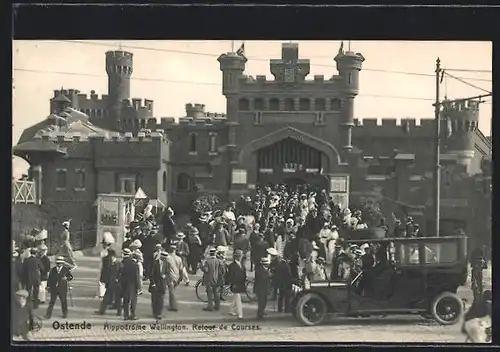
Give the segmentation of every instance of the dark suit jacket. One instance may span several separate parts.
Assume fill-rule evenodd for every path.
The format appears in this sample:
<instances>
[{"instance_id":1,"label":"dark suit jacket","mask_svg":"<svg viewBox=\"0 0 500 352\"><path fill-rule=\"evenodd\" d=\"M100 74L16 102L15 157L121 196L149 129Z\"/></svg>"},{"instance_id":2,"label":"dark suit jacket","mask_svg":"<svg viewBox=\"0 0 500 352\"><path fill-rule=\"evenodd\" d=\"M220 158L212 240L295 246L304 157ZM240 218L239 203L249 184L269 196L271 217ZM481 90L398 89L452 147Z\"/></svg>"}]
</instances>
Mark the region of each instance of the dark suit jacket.
<instances>
[{"instance_id":1,"label":"dark suit jacket","mask_svg":"<svg viewBox=\"0 0 500 352\"><path fill-rule=\"evenodd\" d=\"M28 290L35 286L40 285L41 278L41 274L44 270L42 263L39 258L31 256L24 260L23 265L22 271L23 275L23 283Z\"/></svg>"},{"instance_id":2,"label":"dark suit jacket","mask_svg":"<svg viewBox=\"0 0 500 352\"><path fill-rule=\"evenodd\" d=\"M139 273L139 267L137 262L131 258L124 258L121 264L121 271L120 280L122 287L124 296L129 295L129 296L134 294L140 289L141 285L141 279Z\"/></svg>"},{"instance_id":3,"label":"dark suit jacket","mask_svg":"<svg viewBox=\"0 0 500 352\"><path fill-rule=\"evenodd\" d=\"M166 287L167 263L164 261L154 260L152 268L152 275L149 292L153 293L166 294Z\"/></svg>"},{"instance_id":4,"label":"dark suit jacket","mask_svg":"<svg viewBox=\"0 0 500 352\"><path fill-rule=\"evenodd\" d=\"M261 265L263 264L257 264L255 270L255 277L254 290L257 295L267 295L269 291L270 287L270 277L269 270L268 270Z\"/></svg>"},{"instance_id":5,"label":"dark suit jacket","mask_svg":"<svg viewBox=\"0 0 500 352\"><path fill-rule=\"evenodd\" d=\"M73 278L69 267L65 266L62 267L59 273L57 271L57 265L50 270L49 275L47 282L47 287L51 292L56 291L62 294L66 294L68 289L68 282L72 280Z\"/></svg>"},{"instance_id":6,"label":"dark suit jacket","mask_svg":"<svg viewBox=\"0 0 500 352\"><path fill-rule=\"evenodd\" d=\"M43 256L39 258L43 266L43 270L41 274L41 281L46 281L48 278L49 273L51 268L51 264L50 260L47 256Z\"/></svg>"},{"instance_id":7,"label":"dark suit jacket","mask_svg":"<svg viewBox=\"0 0 500 352\"><path fill-rule=\"evenodd\" d=\"M231 291L234 293L242 293L246 292L246 271L243 265L238 265L235 261L228 265L227 279L227 283L231 285Z\"/></svg>"},{"instance_id":8,"label":"dark suit jacket","mask_svg":"<svg viewBox=\"0 0 500 352\"><path fill-rule=\"evenodd\" d=\"M113 264L113 261L112 263L110 257L106 256L107 260L106 266L102 268L100 279L100 282L104 283L106 287L107 288L116 284L118 280L120 262L119 264L116 260Z\"/></svg>"}]
</instances>

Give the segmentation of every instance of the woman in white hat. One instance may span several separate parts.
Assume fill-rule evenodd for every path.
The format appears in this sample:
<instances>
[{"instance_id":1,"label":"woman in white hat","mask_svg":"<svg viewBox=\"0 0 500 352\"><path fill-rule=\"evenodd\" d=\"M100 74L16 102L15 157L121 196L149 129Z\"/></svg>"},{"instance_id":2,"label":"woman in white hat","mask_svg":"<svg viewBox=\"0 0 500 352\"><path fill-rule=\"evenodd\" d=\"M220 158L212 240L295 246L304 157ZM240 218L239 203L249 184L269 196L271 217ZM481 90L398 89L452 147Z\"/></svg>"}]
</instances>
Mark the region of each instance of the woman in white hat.
<instances>
[{"instance_id":1,"label":"woman in white hat","mask_svg":"<svg viewBox=\"0 0 500 352\"><path fill-rule=\"evenodd\" d=\"M77 268L76 261L73 252L72 246L70 242L70 235L69 230L70 224L70 220L69 220L62 223L64 229L61 235L61 240L62 242L59 248L57 255L66 258L66 263L70 268L73 272Z\"/></svg>"}]
</instances>

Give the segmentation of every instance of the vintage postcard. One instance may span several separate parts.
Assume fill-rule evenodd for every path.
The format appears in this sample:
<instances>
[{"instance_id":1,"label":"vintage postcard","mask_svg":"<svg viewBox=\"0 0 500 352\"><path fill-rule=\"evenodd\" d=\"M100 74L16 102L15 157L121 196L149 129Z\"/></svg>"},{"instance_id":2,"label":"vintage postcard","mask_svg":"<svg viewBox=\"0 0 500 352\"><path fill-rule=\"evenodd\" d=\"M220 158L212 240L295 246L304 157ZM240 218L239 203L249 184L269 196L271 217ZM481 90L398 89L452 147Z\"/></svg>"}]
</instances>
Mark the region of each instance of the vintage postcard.
<instances>
[{"instance_id":1,"label":"vintage postcard","mask_svg":"<svg viewBox=\"0 0 500 352\"><path fill-rule=\"evenodd\" d=\"M130 341L403 342L438 343L491 342L491 304L492 42L351 41L347 39L334 41L86 40L13 40L12 319L14 341Z\"/></svg>"}]
</instances>

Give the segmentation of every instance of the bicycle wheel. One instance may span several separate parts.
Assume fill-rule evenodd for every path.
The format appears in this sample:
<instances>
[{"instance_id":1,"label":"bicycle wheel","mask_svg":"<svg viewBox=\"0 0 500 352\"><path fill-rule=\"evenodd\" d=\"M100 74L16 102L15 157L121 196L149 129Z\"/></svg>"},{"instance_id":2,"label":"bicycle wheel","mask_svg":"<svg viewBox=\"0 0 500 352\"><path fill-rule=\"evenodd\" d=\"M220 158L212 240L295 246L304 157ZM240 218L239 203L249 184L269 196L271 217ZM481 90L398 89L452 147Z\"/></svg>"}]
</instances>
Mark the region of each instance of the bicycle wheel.
<instances>
[{"instance_id":1,"label":"bicycle wheel","mask_svg":"<svg viewBox=\"0 0 500 352\"><path fill-rule=\"evenodd\" d=\"M257 301L257 298L254 292L254 280L248 280L245 286L245 292L247 297L250 302L254 302Z\"/></svg>"},{"instance_id":2,"label":"bicycle wheel","mask_svg":"<svg viewBox=\"0 0 500 352\"><path fill-rule=\"evenodd\" d=\"M196 295L199 301L207 303L208 302L208 298L205 285L204 284L202 279L201 279L196 283L195 287Z\"/></svg>"}]
</instances>

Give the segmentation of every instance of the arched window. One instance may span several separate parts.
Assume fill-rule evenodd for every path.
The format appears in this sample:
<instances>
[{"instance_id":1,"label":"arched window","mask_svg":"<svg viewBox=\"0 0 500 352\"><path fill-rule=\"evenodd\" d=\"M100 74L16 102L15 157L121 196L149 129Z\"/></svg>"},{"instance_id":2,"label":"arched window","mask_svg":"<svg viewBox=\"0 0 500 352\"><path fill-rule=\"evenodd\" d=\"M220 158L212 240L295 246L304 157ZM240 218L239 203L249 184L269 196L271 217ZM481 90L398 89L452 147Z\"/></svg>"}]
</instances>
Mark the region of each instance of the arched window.
<instances>
[{"instance_id":1,"label":"arched window","mask_svg":"<svg viewBox=\"0 0 500 352\"><path fill-rule=\"evenodd\" d=\"M299 110L302 111L309 111L311 107L310 104L310 99L306 98L301 98L299 102Z\"/></svg>"},{"instance_id":2,"label":"arched window","mask_svg":"<svg viewBox=\"0 0 500 352\"><path fill-rule=\"evenodd\" d=\"M242 111L248 111L250 109L250 105L249 100L245 98L241 98L239 101L239 110Z\"/></svg>"},{"instance_id":3,"label":"arched window","mask_svg":"<svg viewBox=\"0 0 500 352\"><path fill-rule=\"evenodd\" d=\"M209 151L210 153L214 153L217 152L217 134L215 133L210 133L209 140Z\"/></svg>"},{"instance_id":4,"label":"arched window","mask_svg":"<svg viewBox=\"0 0 500 352\"><path fill-rule=\"evenodd\" d=\"M259 98L258 98L254 100L254 110L260 111L258 110L264 110L264 103L263 99Z\"/></svg>"},{"instance_id":5,"label":"arched window","mask_svg":"<svg viewBox=\"0 0 500 352\"><path fill-rule=\"evenodd\" d=\"M189 153L197 153L197 137L196 133L191 133L189 136Z\"/></svg>"},{"instance_id":6,"label":"arched window","mask_svg":"<svg viewBox=\"0 0 500 352\"><path fill-rule=\"evenodd\" d=\"M273 111L279 111L279 99L275 98L271 98L269 102L270 110Z\"/></svg>"},{"instance_id":7,"label":"arched window","mask_svg":"<svg viewBox=\"0 0 500 352\"><path fill-rule=\"evenodd\" d=\"M331 100L330 109L336 111L336 110L340 110L341 106L341 100L337 98L335 98Z\"/></svg>"},{"instance_id":8,"label":"arched window","mask_svg":"<svg viewBox=\"0 0 500 352\"><path fill-rule=\"evenodd\" d=\"M162 188L164 192L167 191L167 175L166 171L163 172L162 181Z\"/></svg>"},{"instance_id":9,"label":"arched window","mask_svg":"<svg viewBox=\"0 0 500 352\"><path fill-rule=\"evenodd\" d=\"M191 190L191 178L186 174L179 174L177 178L177 191L182 191L186 192Z\"/></svg>"},{"instance_id":10,"label":"arched window","mask_svg":"<svg viewBox=\"0 0 500 352\"><path fill-rule=\"evenodd\" d=\"M315 100L315 109L318 111L323 111L327 108L326 107L325 99L319 98Z\"/></svg>"},{"instance_id":11,"label":"arched window","mask_svg":"<svg viewBox=\"0 0 500 352\"><path fill-rule=\"evenodd\" d=\"M285 111L291 111L295 110L294 107L294 100L291 98L287 98L285 101Z\"/></svg>"}]
</instances>

